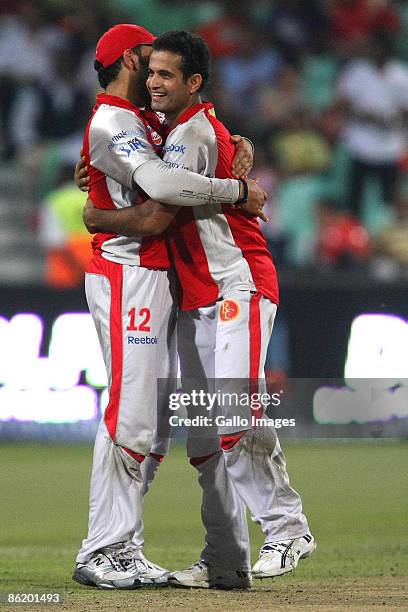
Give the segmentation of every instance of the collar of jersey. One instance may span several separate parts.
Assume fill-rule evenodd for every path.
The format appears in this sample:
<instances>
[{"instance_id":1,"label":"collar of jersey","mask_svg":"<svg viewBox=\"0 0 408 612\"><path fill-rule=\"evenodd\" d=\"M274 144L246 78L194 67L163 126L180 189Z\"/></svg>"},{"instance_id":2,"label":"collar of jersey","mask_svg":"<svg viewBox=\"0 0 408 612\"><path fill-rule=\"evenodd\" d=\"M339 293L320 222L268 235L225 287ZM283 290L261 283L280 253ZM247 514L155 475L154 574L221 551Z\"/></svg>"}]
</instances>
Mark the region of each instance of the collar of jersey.
<instances>
[{"instance_id":1,"label":"collar of jersey","mask_svg":"<svg viewBox=\"0 0 408 612\"><path fill-rule=\"evenodd\" d=\"M210 102L206 102L202 103L196 104L189 108L181 114L177 121L178 124L184 123L186 122L201 110L206 110L208 111L214 108L213 104Z\"/></svg>"},{"instance_id":2,"label":"collar of jersey","mask_svg":"<svg viewBox=\"0 0 408 612\"><path fill-rule=\"evenodd\" d=\"M106 104L130 110L139 114L143 109L140 108L134 105L129 101L123 98L105 93L101 93L96 95L96 102L99 104Z\"/></svg>"}]
</instances>

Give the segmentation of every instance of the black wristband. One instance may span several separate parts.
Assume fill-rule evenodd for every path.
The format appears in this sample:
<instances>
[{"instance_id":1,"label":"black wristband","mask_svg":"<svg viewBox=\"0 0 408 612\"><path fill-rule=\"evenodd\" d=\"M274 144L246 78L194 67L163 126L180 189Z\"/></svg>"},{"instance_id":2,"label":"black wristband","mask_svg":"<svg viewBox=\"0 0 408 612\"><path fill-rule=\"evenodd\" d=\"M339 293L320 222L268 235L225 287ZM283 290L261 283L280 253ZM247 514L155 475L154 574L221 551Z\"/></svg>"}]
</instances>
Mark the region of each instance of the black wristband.
<instances>
[{"instance_id":1,"label":"black wristband","mask_svg":"<svg viewBox=\"0 0 408 612\"><path fill-rule=\"evenodd\" d=\"M248 185L245 179L239 178L238 180L242 183L243 187L243 196L236 201L235 204L236 205L240 205L246 203L248 200Z\"/></svg>"}]
</instances>

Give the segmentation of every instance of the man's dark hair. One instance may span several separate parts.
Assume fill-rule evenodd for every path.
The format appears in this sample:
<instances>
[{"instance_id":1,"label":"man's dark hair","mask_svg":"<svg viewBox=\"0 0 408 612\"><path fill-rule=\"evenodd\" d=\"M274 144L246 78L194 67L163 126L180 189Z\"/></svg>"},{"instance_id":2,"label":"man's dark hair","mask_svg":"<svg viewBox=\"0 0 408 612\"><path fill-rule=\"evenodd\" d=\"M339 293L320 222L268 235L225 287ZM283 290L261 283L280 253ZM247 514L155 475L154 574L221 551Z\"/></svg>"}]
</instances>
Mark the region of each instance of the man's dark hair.
<instances>
[{"instance_id":1,"label":"man's dark hair","mask_svg":"<svg viewBox=\"0 0 408 612\"><path fill-rule=\"evenodd\" d=\"M202 84L199 91L203 89L209 78L210 66L210 52L207 44L200 36L181 30L173 30L160 35L153 43L153 51L167 51L182 56L181 68L185 82L191 75L199 73L202 77Z\"/></svg>"},{"instance_id":2,"label":"man's dark hair","mask_svg":"<svg viewBox=\"0 0 408 612\"><path fill-rule=\"evenodd\" d=\"M103 67L102 63L95 59L94 68L97 72L98 79L100 84L101 88L105 89L110 83L116 80L120 71L122 64L122 56L110 65L106 67ZM138 55L139 59L141 59L141 46L139 45L131 50Z\"/></svg>"}]
</instances>

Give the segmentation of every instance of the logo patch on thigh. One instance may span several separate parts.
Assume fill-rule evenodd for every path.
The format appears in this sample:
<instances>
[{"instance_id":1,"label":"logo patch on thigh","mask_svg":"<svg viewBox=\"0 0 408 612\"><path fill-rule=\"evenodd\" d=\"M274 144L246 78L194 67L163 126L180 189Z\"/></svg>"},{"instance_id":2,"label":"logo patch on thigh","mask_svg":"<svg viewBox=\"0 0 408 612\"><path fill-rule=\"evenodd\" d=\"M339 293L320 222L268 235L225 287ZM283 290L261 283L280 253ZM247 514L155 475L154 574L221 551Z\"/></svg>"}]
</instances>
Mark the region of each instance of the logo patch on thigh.
<instances>
[{"instance_id":1,"label":"logo patch on thigh","mask_svg":"<svg viewBox=\"0 0 408 612\"><path fill-rule=\"evenodd\" d=\"M229 322L235 320L239 315L240 311L240 307L239 302L233 299L226 299L221 302L220 307L220 317L221 321L225 322Z\"/></svg>"}]
</instances>

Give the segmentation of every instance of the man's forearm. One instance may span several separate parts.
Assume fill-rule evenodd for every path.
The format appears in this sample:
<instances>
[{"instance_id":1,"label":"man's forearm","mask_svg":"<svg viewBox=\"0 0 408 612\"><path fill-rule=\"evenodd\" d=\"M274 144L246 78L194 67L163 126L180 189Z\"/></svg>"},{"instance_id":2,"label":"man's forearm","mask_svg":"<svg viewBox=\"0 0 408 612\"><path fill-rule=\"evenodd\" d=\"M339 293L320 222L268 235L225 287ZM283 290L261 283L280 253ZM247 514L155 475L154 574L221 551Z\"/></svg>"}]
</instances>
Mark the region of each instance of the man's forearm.
<instances>
[{"instance_id":1,"label":"man's forearm","mask_svg":"<svg viewBox=\"0 0 408 612\"><path fill-rule=\"evenodd\" d=\"M240 197L240 182L235 179L228 179L208 178L187 170L172 168L164 162L158 159L149 161L138 167L133 176L134 182L146 192L152 199L172 205L183 206L194 206L211 203L223 203L234 204Z\"/></svg>"},{"instance_id":2,"label":"man's forearm","mask_svg":"<svg viewBox=\"0 0 408 612\"><path fill-rule=\"evenodd\" d=\"M158 235L164 231L175 217L178 211L178 207L174 206L167 206L155 201L149 200L140 205L121 209L108 210L91 207L86 207L84 213L84 221L87 228L91 233L101 232L118 234L128 236L149 236Z\"/></svg>"}]
</instances>

